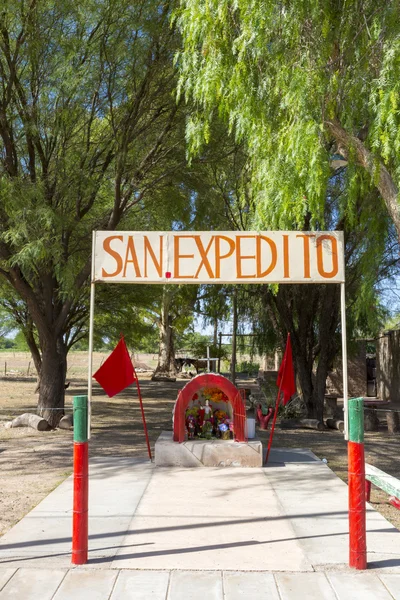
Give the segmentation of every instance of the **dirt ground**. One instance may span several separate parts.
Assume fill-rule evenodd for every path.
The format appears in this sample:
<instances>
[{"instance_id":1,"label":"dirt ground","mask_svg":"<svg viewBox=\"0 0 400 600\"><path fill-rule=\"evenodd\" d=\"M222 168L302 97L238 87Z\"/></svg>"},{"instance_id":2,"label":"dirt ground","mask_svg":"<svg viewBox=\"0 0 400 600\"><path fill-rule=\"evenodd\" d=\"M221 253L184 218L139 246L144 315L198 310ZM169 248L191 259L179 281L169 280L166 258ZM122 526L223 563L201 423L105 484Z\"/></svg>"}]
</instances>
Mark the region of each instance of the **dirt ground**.
<instances>
[{"instance_id":1,"label":"dirt ground","mask_svg":"<svg viewBox=\"0 0 400 600\"><path fill-rule=\"evenodd\" d=\"M3 428L5 422L25 412L34 412L37 400L35 393L35 378L9 376L0 378L0 536L6 532L72 472L72 432L63 430L40 432L26 428L8 429ZM147 452L136 391L127 390L114 399L109 400L99 388L95 386L92 409L92 438L90 442L91 456L112 455L146 457ZM310 448L318 457L327 459L329 467L346 482L347 475L346 444L340 432L330 430L322 432L310 430L299 431L280 430L279 424L275 431L274 446ZM178 391L186 381L171 383L155 383L150 381L150 375L140 375L140 380L152 449L161 430L172 430L172 410ZM398 459L399 437L381 431L377 433L366 433L366 461L395 476L400 478L400 465ZM386 494L373 487L371 498L376 508L400 530L400 512L388 504ZM85 379L72 374L66 398L66 413L72 412L72 396L88 392ZM269 433L260 431L260 437L265 444Z\"/></svg>"}]
</instances>

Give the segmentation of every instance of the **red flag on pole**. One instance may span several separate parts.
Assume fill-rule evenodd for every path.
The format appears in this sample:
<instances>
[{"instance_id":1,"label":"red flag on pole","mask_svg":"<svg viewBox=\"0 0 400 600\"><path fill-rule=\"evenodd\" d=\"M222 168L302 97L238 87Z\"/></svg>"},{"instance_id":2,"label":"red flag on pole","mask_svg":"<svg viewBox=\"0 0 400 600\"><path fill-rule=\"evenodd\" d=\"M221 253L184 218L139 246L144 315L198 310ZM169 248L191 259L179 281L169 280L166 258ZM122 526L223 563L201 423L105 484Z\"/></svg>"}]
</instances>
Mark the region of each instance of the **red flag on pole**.
<instances>
[{"instance_id":1,"label":"red flag on pole","mask_svg":"<svg viewBox=\"0 0 400 600\"><path fill-rule=\"evenodd\" d=\"M150 445L146 422L144 412L141 392L138 379L133 365L123 336L122 335L120 340L116 347L110 355L93 376L110 398L117 394L133 383L136 382L142 418L146 440L149 457L152 460Z\"/></svg>"},{"instance_id":2,"label":"red flag on pole","mask_svg":"<svg viewBox=\"0 0 400 600\"><path fill-rule=\"evenodd\" d=\"M294 369L293 364L291 343L290 334L288 334L285 352L278 373L276 385L283 394L283 405L286 405L296 391Z\"/></svg>"},{"instance_id":3,"label":"red flag on pole","mask_svg":"<svg viewBox=\"0 0 400 600\"><path fill-rule=\"evenodd\" d=\"M93 376L105 391L110 398L122 391L136 380L135 372L123 337L122 336L116 347L111 354L96 372Z\"/></svg>"},{"instance_id":4,"label":"red flag on pole","mask_svg":"<svg viewBox=\"0 0 400 600\"><path fill-rule=\"evenodd\" d=\"M277 382L278 390L274 415L269 438L266 456L266 462L267 464L271 448L276 420L280 401L282 391L283 393L283 403L285 406L296 391L291 346L290 333L288 333L286 346L284 356L278 372Z\"/></svg>"}]
</instances>

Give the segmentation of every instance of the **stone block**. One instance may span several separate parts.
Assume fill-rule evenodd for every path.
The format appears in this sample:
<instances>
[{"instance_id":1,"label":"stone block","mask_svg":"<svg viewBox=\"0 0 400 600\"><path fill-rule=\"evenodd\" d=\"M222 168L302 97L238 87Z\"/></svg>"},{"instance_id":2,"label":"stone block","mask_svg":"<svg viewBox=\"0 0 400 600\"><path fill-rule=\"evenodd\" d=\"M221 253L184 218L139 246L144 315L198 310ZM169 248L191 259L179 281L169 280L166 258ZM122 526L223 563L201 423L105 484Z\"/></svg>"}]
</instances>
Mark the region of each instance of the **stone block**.
<instances>
[{"instance_id":1,"label":"stone block","mask_svg":"<svg viewBox=\"0 0 400 600\"><path fill-rule=\"evenodd\" d=\"M223 600L222 578L220 573L216 572L182 571L174 571L171 576L170 588L168 598L175 600Z\"/></svg>"},{"instance_id":2,"label":"stone block","mask_svg":"<svg viewBox=\"0 0 400 600\"><path fill-rule=\"evenodd\" d=\"M330 572L327 576L335 592L335 599L344 600L348 598L354 600L392 600L392 596L381 581L372 574L363 572L362 574L350 573L336 573Z\"/></svg>"},{"instance_id":3,"label":"stone block","mask_svg":"<svg viewBox=\"0 0 400 600\"><path fill-rule=\"evenodd\" d=\"M52 600L55 594L66 574L66 570L56 569L39 569L36 564L34 569L19 568L3 589L0 594L2 600Z\"/></svg>"},{"instance_id":4,"label":"stone block","mask_svg":"<svg viewBox=\"0 0 400 600\"><path fill-rule=\"evenodd\" d=\"M120 572L117 582L111 595L110 600L165 600L167 593L170 575L168 571L130 571Z\"/></svg>"},{"instance_id":5,"label":"stone block","mask_svg":"<svg viewBox=\"0 0 400 600\"><path fill-rule=\"evenodd\" d=\"M181 443L174 442L172 438L172 432L162 432L155 445L155 462L156 466L199 467L261 467L263 463L263 458L262 445L261 441L256 439L250 440L246 443L241 443L230 440L216 440L218 439L207 440L203 439L191 440Z\"/></svg>"},{"instance_id":6,"label":"stone block","mask_svg":"<svg viewBox=\"0 0 400 600\"><path fill-rule=\"evenodd\" d=\"M239 572L225 571L223 574L224 592L226 600L244 600L245 598L253 600L280 600L280 598L274 578L273 573L247 572Z\"/></svg>"},{"instance_id":7,"label":"stone block","mask_svg":"<svg viewBox=\"0 0 400 600\"><path fill-rule=\"evenodd\" d=\"M90 570L70 570L62 582L55 595L53 600L99 600L103 598L109 599L119 572L115 570L106 569L108 570L97 570L95 573Z\"/></svg>"}]
</instances>

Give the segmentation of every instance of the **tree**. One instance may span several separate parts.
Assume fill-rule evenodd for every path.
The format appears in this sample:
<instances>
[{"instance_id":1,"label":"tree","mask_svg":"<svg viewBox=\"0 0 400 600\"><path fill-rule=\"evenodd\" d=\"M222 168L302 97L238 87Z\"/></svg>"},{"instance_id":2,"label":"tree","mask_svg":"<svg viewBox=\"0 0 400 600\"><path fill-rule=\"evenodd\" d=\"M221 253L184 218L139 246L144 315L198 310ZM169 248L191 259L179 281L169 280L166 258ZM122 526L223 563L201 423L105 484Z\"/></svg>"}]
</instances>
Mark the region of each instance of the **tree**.
<instances>
[{"instance_id":1,"label":"tree","mask_svg":"<svg viewBox=\"0 0 400 600\"><path fill-rule=\"evenodd\" d=\"M259 348L264 351L278 345L284 348L287 332L291 334L295 367L303 398L310 418L322 419L323 415L325 388L327 376L341 347L340 324L340 293L338 285L280 285L278 289L264 285L261 292L253 290L253 301L247 300L247 312L252 318L258 337ZM380 199L375 191L359 200L357 208L357 219L342 218L340 212L340 182L332 182L325 212L325 221L333 228L343 228L345 235L346 298L347 310L347 332L350 339L362 336L372 337L377 335L384 318L379 299L379 288L381 282L399 274L399 263L398 258L399 246L394 229L390 223Z\"/></svg>"},{"instance_id":2,"label":"tree","mask_svg":"<svg viewBox=\"0 0 400 600\"><path fill-rule=\"evenodd\" d=\"M154 286L146 285L126 285L113 284L109 285L96 285L96 302L94 318L94 347L113 349L123 333L128 348L135 352L156 352L158 337L158 332L154 323L148 318L147 309L154 301Z\"/></svg>"},{"instance_id":3,"label":"tree","mask_svg":"<svg viewBox=\"0 0 400 600\"><path fill-rule=\"evenodd\" d=\"M338 287L309 285L291 286L241 286L237 287L239 321L248 325L258 334L258 346L260 351L272 350L278 345L284 347L288 330L292 335L294 358L301 390L310 416L321 418L322 413L326 378L335 358L340 351L340 299ZM349 190L352 170L344 166L331 173L326 191L323 215L318 219L307 212L300 228L310 230L312 219L315 230L323 228L345 230L345 248L348 337L371 336L377 333L382 320L379 298L381 282L398 273L398 257L399 245L394 230L378 192L374 189L358 195L351 211L347 209L353 191ZM239 163L233 153L212 172L209 181L218 181L215 187L226 209L225 219L233 229L252 227L258 207L249 179L249 166L242 148ZM243 182L246 187L245 203L237 181Z\"/></svg>"},{"instance_id":4,"label":"tree","mask_svg":"<svg viewBox=\"0 0 400 600\"><path fill-rule=\"evenodd\" d=\"M15 329L13 320L12 319L6 310L2 306L0 302L0 347L5 347L7 338L11 332Z\"/></svg>"},{"instance_id":5,"label":"tree","mask_svg":"<svg viewBox=\"0 0 400 600\"><path fill-rule=\"evenodd\" d=\"M228 360L230 355L225 346L219 347L219 345L212 343L210 336L196 332L192 330L190 331L185 331L178 341L180 350L185 352L185 356L192 358L203 359L207 357L207 346L209 349L211 359L212 358L217 358L221 360ZM216 367L215 363L211 363L214 370Z\"/></svg>"},{"instance_id":6,"label":"tree","mask_svg":"<svg viewBox=\"0 0 400 600\"><path fill-rule=\"evenodd\" d=\"M395 3L365 1L352 3L295 0L290 2L214 0L193 0L181 3L174 16L183 37L183 46L175 58L180 71L179 93L194 102L197 108L187 127L191 154L197 154L207 142L217 117L225 120L238 142L244 145L250 167L248 188L253 199L252 226L257 228L320 229L335 227L346 231L348 292L354 329L362 322L364 329L371 319L366 310L376 306L376 283L387 269L393 268L394 255L379 263L391 245L387 238L389 229L381 212L381 197L400 238L400 215L397 201L399 180L398 127L400 30ZM294 352L303 392L311 414L320 414L327 369L332 356L337 352L338 298L335 290L323 286L294 288L280 286L279 290L263 289L264 300L255 318L266 340L271 330L271 320L264 318L267 307L280 338L292 331ZM333 210L326 210L331 203L333 169L340 168L340 188ZM317 364L317 382L313 381L312 369ZM256 291L255 303L261 299Z\"/></svg>"},{"instance_id":7,"label":"tree","mask_svg":"<svg viewBox=\"0 0 400 600\"><path fill-rule=\"evenodd\" d=\"M230 310L228 301L229 299L229 288L226 286L213 284L215 285L205 285L200 288L195 307L195 311L201 318L204 325L212 325L213 329L213 345L216 349L218 345L218 328L220 324L228 319ZM204 352L202 356L205 356Z\"/></svg>"},{"instance_id":8,"label":"tree","mask_svg":"<svg viewBox=\"0 0 400 600\"><path fill-rule=\"evenodd\" d=\"M37 334L32 337L32 350L40 377L39 413L55 426L63 413L67 351L86 317L88 279L90 274L91 232L95 229L114 230L134 208L144 211L147 196L166 182L183 159L175 150L179 136L175 127L179 108L173 97L174 75L171 60L174 49L174 31L168 26L170 4L151 0L112 0L52 3L47 0L31 0L17 3L7 0L2 5L0 21L0 273L23 300L23 308Z\"/></svg>"},{"instance_id":9,"label":"tree","mask_svg":"<svg viewBox=\"0 0 400 600\"><path fill-rule=\"evenodd\" d=\"M191 153L196 153L209 138L211 125L217 114L227 120L237 139L246 144L252 167L252 182L258 205L256 226L265 228L302 226L307 213L311 213L311 226L323 216L326 192L333 158L349 164L347 208L351 213L360 194L374 188L378 190L400 238L400 214L398 202L400 171L399 137L400 123L399 98L400 86L400 28L397 3L383 0L362 0L355 2L288 0L281 2L267 0L252 2L245 0L183 0L174 16L183 37L183 46L176 58L180 73L180 94L195 101L198 109L192 116L187 128Z\"/></svg>"},{"instance_id":10,"label":"tree","mask_svg":"<svg viewBox=\"0 0 400 600\"><path fill-rule=\"evenodd\" d=\"M154 303L152 312L159 330L159 352L158 363L152 379L157 380L161 378L170 378L175 376L177 372L175 361L175 346L174 341L177 330L181 333L190 325L193 319L193 310L197 295L198 287L193 285L180 286L174 285L175 286L164 285L162 291L161 302Z\"/></svg>"},{"instance_id":11,"label":"tree","mask_svg":"<svg viewBox=\"0 0 400 600\"><path fill-rule=\"evenodd\" d=\"M4 279L0 281L0 307L4 317L4 321L7 323L9 331L16 330L24 336L26 344L30 350L35 368L39 379L41 367L41 356L38 347L38 343L37 332L32 319L29 313L26 302L21 299L13 287Z\"/></svg>"}]
</instances>

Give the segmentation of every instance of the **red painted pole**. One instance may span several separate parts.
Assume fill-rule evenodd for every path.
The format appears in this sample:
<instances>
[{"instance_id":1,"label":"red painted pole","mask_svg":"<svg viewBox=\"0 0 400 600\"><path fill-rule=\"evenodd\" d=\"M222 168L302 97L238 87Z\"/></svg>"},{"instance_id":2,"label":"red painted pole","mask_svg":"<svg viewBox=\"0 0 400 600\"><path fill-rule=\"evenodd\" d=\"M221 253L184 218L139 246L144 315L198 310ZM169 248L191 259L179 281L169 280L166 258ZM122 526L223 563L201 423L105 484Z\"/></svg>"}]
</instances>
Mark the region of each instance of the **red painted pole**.
<instances>
[{"instance_id":1,"label":"red painted pole","mask_svg":"<svg viewBox=\"0 0 400 600\"><path fill-rule=\"evenodd\" d=\"M388 500L389 503L397 509L400 510L400 499L397 498L393 496L390 496Z\"/></svg>"},{"instance_id":2,"label":"red painted pole","mask_svg":"<svg viewBox=\"0 0 400 600\"><path fill-rule=\"evenodd\" d=\"M77 396L73 398L74 406L74 475L73 508L72 543L72 564L79 565L85 564L88 559L88 456L87 423L88 414L87 403L87 396Z\"/></svg>"},{"instance_id":3,"label":"red painted pole","mask_svg":"<svg viewBox=\"0 0 400 600\"><path fill-rule=\"evenodd\" d=\"M364 435L364 419L363 398L357 398L355 399L349 399L349 431L348 454L348 479L349 501L349 566L359 570L363 570L367 568L366 530L366 501L365 478Z\"/></svg>"},{"instance_id":4,"label":"red painted pole","mask_svg":"<svg viewBox=\"0 0 400 600\"><path fill-rule=\"evenodd\" d=\"M72 564L81 565L86 563L88 559L88 467L88 443L74 443L74 492L73 515L72 555Z\"/></svg>"},{"instance_id":5,"label":"red painted pole","mask_svg":"<svg viewBox=\"0 0 400 600\"><path fill-rule=\"evenodd\" d=\"M365 481L366 499L367 502L370 502L371 488L372 485L370 481L366 479Z\"/></svg>"}]
</instances>

